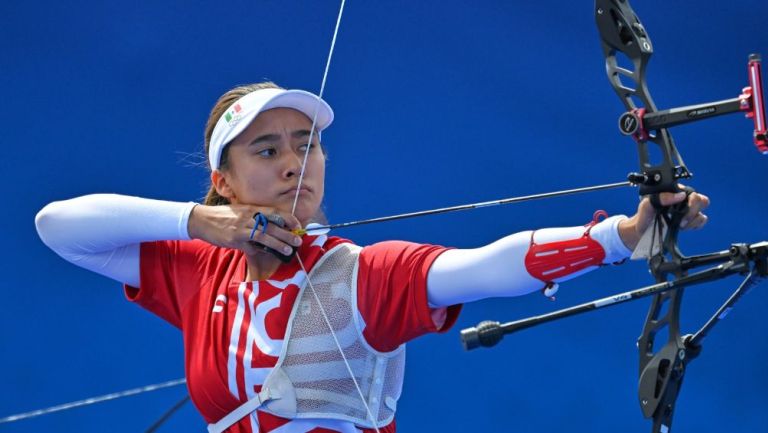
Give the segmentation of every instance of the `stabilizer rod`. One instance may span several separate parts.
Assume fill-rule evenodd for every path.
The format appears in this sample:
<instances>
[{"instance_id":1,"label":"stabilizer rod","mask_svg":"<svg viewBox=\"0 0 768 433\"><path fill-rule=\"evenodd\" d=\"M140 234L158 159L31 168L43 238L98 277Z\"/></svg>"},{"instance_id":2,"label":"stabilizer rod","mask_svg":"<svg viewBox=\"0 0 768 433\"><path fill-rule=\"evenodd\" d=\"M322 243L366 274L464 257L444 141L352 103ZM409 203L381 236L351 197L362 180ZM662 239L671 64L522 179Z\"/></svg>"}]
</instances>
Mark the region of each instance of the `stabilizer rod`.
<instances>
[{"instance_id":1,"label":"stabilizer rod","mask_svg":"<svg viewBox=\"0 0 768 433\"><path fill-rule=\"evenodd\" d=\"M545 323L603 308L612 306L675 289L717 280L739 273L744 274L750 271L751 262L755 262L755 269L762 273L765 273L765 263L768 256L768 242L764 241L753 245L734 244L729 250L700 256L703 263L710 263L716 258L723 258L726 262L675 280L658 283L560 310L540 315L505 323L490 321L481 322L478 326L464 329L460 333L460 337L465 350L470 350L480 347L491 347L497 344L505 335ZM694 267L691 263L689 257L689 266Z\"/></svg>"}]
</instances>

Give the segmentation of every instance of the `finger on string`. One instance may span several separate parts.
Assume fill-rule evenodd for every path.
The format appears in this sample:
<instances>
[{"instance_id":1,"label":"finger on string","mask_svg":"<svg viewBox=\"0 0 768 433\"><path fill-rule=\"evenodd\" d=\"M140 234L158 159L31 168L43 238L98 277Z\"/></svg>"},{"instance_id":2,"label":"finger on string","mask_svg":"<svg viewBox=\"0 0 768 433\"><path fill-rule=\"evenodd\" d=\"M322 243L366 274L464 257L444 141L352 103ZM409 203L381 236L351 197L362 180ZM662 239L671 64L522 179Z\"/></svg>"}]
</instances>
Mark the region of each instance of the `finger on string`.
<instances>
[{"instance_id":1,"label":"finger on string","mask_svg":"<svg viewBox=\"0 0 768 433\"><path fill-rule=\"evenodd\" d=\"M298 238L300 243L300 238L289 232L279 228L282 232L281 236L287 239L284 240L273 235L273 233L265 233L257 232L253 238L248 240L247 244L254 245L257 250L264 250L265 247L270 248L282 254L287 255L292 254L294 246L290 245L294 242L293 238ZM272 228L269 230L274 231L279 229Z\"/></svg>"},{"instance_id":2,"label":"finger on string","mask_svg":"<svg viewBox=\"0 0 768 433\"><path fill-rule=\"evenodd\" d=\"M283 223L282 227L292 230L301 229L301 224L299 220L295 216L290 214L284 215L280 214L279 216L283 219Z\"/></svg>"},{"instance_id":3,"label":"finger on string","mask_svg":"<svg viewBox=\"0 0 768 433\"><path fill-rule=\"evenodd\" d=\"M266 219L270 222L271 222L282 228L284 228L286 225L285 219L279 214L276 213L266 214Z\"/></svg>"},{"instance_id":4,"label":"finger on string","mask_svg":"<svg viewBox=\"0 0 768 433\"><path fill-rule=\"evenodd\" d=\"M281 252L283 245L281 244L274 244L266 240L270 237L275 238L277 241L290 246L296 247L301 245L302 241L301 237L296 233L274 223L269 225L265 231L252 230L249 240L264 244Z\"/></svg>"},{"instance_id":5,"label":"finger on string","mask_svg":"<svg viewBox=\"0 0 768 433\"><path fill-rule=\"evenodd\" d=\"M301 246L302 241L299 235L296 231L296 229L290 230L285 226L287 226L285 218L278 214L277 213L266 215L266 218L273 223L273 227L277 225L277 229L273 229L268 233L291 246Z\"/></svg>"}]
</instances>

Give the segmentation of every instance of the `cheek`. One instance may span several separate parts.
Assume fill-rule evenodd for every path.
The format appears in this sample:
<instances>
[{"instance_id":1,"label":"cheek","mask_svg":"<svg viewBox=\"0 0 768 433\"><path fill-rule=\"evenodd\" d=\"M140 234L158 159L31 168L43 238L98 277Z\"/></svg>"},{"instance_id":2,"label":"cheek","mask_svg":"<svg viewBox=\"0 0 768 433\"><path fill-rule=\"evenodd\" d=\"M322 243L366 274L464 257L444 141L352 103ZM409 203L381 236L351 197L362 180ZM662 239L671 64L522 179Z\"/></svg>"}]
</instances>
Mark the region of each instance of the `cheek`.
<instances>
[{"instance_id":1,"label":"cheek","mask_svg":"<svg viewBox=\"0 0 768 433\"><path fill-rule=\"evenodd\" d=\"M233 186L242 202L254 203L261 202L268 192L269 185L275 182L270 176L270 173L262 167L255 167L241 160L237 168L233 171L235 175L235 181Z\"/></svg>"},{"instance_id":2,"label":"cheek","mask_svg":"<svg viewBox=\"0 0 768 433\"><path fill-rule=\"evenodd\" d=\"M322 192L324 185L325 167L326 169L325 162L325 158L322 153L314 165L315 176L318 181L317 189Z\"/></svg>"},{"instance_id":3,"label":"cheek","mask_svg":"<svg viewBox=\"0 0 768 433\"><path fill-rule=\"evenodd\" d=\"M264 170L256 170L248 178L249 193L255 197L259 197L268 196L270 188L275 182L273 177L268 175Z\"/></svg>"}]
</instances>

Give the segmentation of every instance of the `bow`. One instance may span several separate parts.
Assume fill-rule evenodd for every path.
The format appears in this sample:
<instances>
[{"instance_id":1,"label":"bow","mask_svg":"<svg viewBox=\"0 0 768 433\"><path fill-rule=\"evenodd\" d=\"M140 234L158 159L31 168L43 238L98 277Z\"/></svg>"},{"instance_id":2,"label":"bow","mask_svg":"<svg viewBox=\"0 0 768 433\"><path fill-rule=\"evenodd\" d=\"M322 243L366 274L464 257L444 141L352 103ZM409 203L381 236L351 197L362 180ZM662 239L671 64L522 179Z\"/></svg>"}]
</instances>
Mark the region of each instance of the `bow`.
<instances>
[{"instance_id":1,"label":"bow","mask_svg":"<svg viewBox=\"0 0 768 433\"><path fill-rule=\"evenodd\" d=\"M768 243L734 244L727 250L687 258L679 249L677 237L688 208L686 202L672 206L662 206L658 198L660 192L681 192L678 181L692 176L675 145L668 127L735 112L743 112L754 121L754 144L761 153L768 154L759 55L750 56L748 64L749 84L737 98L659 111L650 94L646 80L646 67L654 50L648 33L626 0L596 0L594 10L609 82L626 109L619 119L620 132L633 138L637 145L640 170L628 176L628 180L639 187L640 196L649 196L656 211L655 221L648 233L648 264L656 284L551 313L504 324L488 321L462 331L462 339L466 349L495 345L505 334L554 320L652 295L652 300L638 344L639 356L639 401L644 417L653 419L653 433L670 432L676 400L689 362L701 353L701 341L747 290L768 274ZM686 335L681 334L679 319L684 287L725 277L734 274L747 275L734 293L697 333ZM720 263L700 272L689 274L689 269ZM657 336L666 331L667 341L658 341ZM651 154L661 155L655 161Z\"/></svg>"},{"instance_id":2,"label":"bow","mask_svg":"<svg viewBox=\"0 0 768 433\"><path fill-rule=\"evenodd\" d=\"M628 111L619 121L622 132L631 134L637 144L641 172L629 174L640 185L640 195L653 194L657 215L652 231L664 222L668 228L658 252L649 258L649 268L658 284L666 281L670 272L676 280L685 276L685 271L679 264L683 256L677 245L677 237L682 219L687 210L686 202L667 208L662 207L657 198L660 192L680 192L677 180L692 177L681 157L667 128L663 126L650 133L643 127L645 116L650 116L658 111L646 84L646 67L653 51L650 38L628 2L616 2L609 0L595 0L595 15L610 84ZM689 350L680 332L679 313L683 295L683 287L654 295L638 344L640 377L640 399L644 417L654 416L654 432L660 431L661 425L670 426L675 402L686 366L698 351ZM655 335L667 327L668 339L661 350L654 353ZM662 160L654 164L650 158L649 148L653 144L661 150ZM621 54L630 60L632 70L618 65ZM634 86L625 85L622 79L631 80ZM640 108L635 104L637 99L643 104ZM666 305L666 313L661 315Z\"/></svg>"},{"instance_id":3,"label":"bow","mask_svg":"<svg viewBox=\"0 0 768 433\"><path fill-rule=\"evenodd\" d=\"M653 50L649 35L628 2L623 0L595 0L595 15L609 82L627 110L618 120L621 132L632 137L637 144L641 172L630 174L629 178L640 186L640 195L650 195L657 213L653 234L661 234L659 250L653 254L653 247L648 261L651 273L659 284L665 283L670 275L678 282L687 276L687 269L705 261L688 259L679 251L677 238L681 222L687 210L686 203L663 208L658 200L658 192L679 192L678 180L691 177L667 127L731 112L744 111L755 121L754 142L760 151L766 153L765 124L761 90L759 56L750 56L750 85L739 97L721 102L681 108L659 112L649 92L645 72ZM654 295L638 344L640 377L639 400L644 416L653 419L653 432L666 432L670 430L675 404L687 366L701 351L702 330L694 336L681 334L679 320L684 288L680 287ZM738 296L755 283L758 274L765 275L765 262L761 259L755 262L761 268L756 272L750 272L734 296ZM656 145L662 156L661 161L654 163L651 159L649 146ZM765 254L765 246L745 247L747 254ZM657 333L667 330L667 342L657 342ZM631 70L620 64L619 56L625 56L631 63ZM741 256L739 265L748 267L748 263ZM657 229L666 225L666 233ZM732 253L737 254L743 250L735 249ZM720 277L720 272L715 272L713 276ZM642 106L635 105L638 99Z\"/></svg>"}]
</instances>

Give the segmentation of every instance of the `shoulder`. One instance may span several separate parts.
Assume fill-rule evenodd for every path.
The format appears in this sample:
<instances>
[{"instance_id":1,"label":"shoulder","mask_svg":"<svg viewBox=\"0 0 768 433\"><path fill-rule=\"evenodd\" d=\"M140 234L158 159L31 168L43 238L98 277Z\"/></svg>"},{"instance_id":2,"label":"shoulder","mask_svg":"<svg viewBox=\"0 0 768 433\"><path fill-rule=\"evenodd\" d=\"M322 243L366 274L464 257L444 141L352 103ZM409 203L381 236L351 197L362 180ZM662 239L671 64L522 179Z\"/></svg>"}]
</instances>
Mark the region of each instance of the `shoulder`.
<instances>
[{"instance_id":1,"label":"shoulder","mask_svg":"<svg viewBox=\"0 0 768 433\"><path fill-rule=\"evenodd\" d=\"M369 264L382 263L414 264L417 262L431 261L449 248L437 245L416 243L406 241L395 240L381 242L368 246L364 247L361 253L361 261Z\"/></svg>"}]
</instances>

